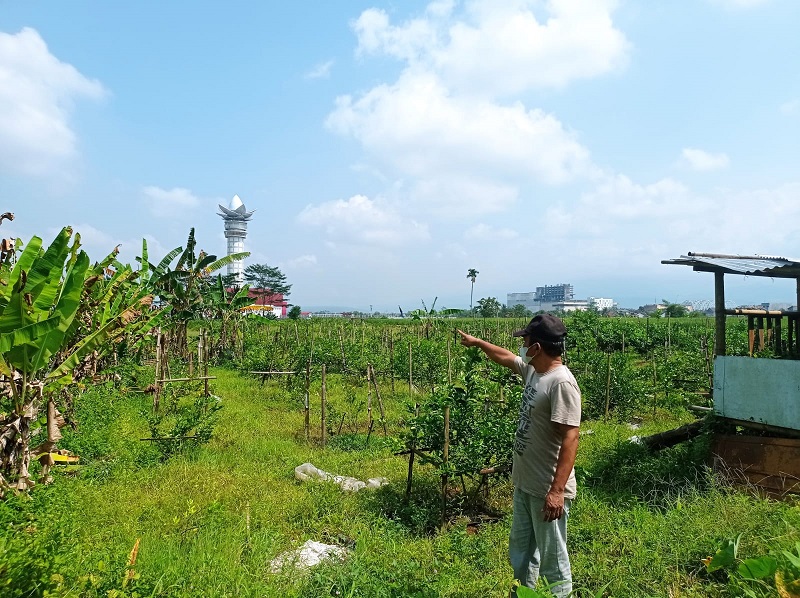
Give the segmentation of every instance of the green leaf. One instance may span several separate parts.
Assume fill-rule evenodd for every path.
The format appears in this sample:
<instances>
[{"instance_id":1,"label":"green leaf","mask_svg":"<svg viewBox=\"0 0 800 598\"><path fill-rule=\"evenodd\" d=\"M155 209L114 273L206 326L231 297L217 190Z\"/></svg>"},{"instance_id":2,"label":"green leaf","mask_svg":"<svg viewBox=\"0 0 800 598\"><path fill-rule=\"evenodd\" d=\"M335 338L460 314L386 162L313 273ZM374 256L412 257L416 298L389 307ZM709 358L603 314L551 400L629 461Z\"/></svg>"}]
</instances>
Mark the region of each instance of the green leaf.
<instances>
[{"instance_id":1,"label":"green leaf","mask_svg":"<svg viewBox=\"0 0 800 598\"><path fill-rule=\"evenodd\" d=\"M16 288L22 272L28 272L38 257L40 253L42 245L42 238L34 236L28 243L18 258L9 278L7 285L0 285L0 309L4 308L8 305L14 289Z\"/></svg>"},{"instance_id":2,"label":"green leaf","mask_svg":"<svg viewBox=\"0 0 800 598\"><path fill-rule=\"evenodd\" d=\"M739 575L743 578L753 580L762 579L774 575L777 569L777 560L769 556L764 557L747 559L740 563L737 570Z\"/></svg>"},{"instance_id":3,"label":"green leaf","mask_svg":"<svg viewBox=\"0 0 800 598\"><path fill-rule=\"evenodd\" d=\"M800 541L796 545L795 550L796 554L789 551L783 551L783 554L797 570L800 574Z\"/></svg>"},{"instance_id":4,"label":"green leaf","mask_svg":"<svg viewBox=\"0 0 800 598\"><path fill-rule=\"evenodd\" d=\"M724 539L719 547L711 558L704 560L707 571L711 572L731 566L735 561L741 534L734 539Z\"/></svg>"},{"instance_id":5,"label":"green leaf","mask_svg":"<svg viewBox=\"0 0 800 598\"><path fill-rule=\"evenodd\" d=\"M250 252L241 252L228 255L213 262L204 267L210 272L213 272L236 261L242 260L250 256Z\"/></svg>"},{"instance_id":6,"label":"green leaf","mask_svg":"<svg viewBox=\"0 0 800 598\"><path fill-rule=\"evenodd\" d=\"M159 274L163 274L168 266L176 256L178 256L183 250L180 246L170 251L161 261L155 268L155 271Z\"/></svg>"},{"instance_id":7,"label":"green leaf","mask_svg":"<svg viewBox=\"0 0 800 598\"><path fill-rule=\"evenodd\" d=\"M0 354L6 353L13 347L24 344L32 344L39 338L58 326L60 319L57 315L46 320L27 325L5 334L0 334Z\"/></svg>"}]
</instances>

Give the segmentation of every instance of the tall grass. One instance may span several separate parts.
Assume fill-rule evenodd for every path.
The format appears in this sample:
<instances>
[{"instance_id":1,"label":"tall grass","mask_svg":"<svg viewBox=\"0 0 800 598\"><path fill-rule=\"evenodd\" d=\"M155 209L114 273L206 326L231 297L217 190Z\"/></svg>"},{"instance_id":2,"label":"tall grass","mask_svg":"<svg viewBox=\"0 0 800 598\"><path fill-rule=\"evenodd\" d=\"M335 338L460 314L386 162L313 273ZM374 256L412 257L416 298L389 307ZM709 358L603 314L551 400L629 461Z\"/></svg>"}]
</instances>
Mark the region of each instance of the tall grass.
<instances>
[{"instance_id":1,"label":"tall grass","mask_svg":"<svg viewBox=\"0 0 800 598\"><path fill-rule=\"evenodd\" d=\"M375 429L367 446L363 412L358 426L322 448L316 440L304 441L301 394L280 380L266 383L218 368L212 391L222 398L223 406L212 441L163 461L152 443L140 441L149 431L142 413L149 409L150 397L133 392L123 394L111 387L96 387L77 399L75 418L78 430L63 443L83 456L82 471L77 475L57 473L54 485L34 489L30 499L15 498L0 504L0 596L173 596L507 596L512 574L506 559L509 516L469 533L466 514L439 530L438 477L424 467L416 469L414 492L408 504L403 501L407 463ZM775 502L726 487L705 468L702 440L653 455L628 442L630 435L657 432L680 421L646 421L635 432L623 424L585 423L578 460L579 496L574 503L569 528L575 586L586 597L605 587L606 596L730 596L738 591L723 574L706 574L700 559L713 553L719 539L743 533L742 557L775 554L800 539L800 510L794 504ZM273 573L270 563L278 555L311 539L348 547L349 557L301 573L288 567ZM327 471L359 478L388 477L390 484L376 491L345 495L333 484L296 482L292 469L308 461ZM396 396L383 392L393 433L406 412L407 389ZM331 404L342 413L352 405L349 387L332 377L329 386ZM511 489L505 481L492 490L491 508L509 514ZM128 567L129 554L137 539L141 539L135 567Z\"/></svg>"}]
</instances>

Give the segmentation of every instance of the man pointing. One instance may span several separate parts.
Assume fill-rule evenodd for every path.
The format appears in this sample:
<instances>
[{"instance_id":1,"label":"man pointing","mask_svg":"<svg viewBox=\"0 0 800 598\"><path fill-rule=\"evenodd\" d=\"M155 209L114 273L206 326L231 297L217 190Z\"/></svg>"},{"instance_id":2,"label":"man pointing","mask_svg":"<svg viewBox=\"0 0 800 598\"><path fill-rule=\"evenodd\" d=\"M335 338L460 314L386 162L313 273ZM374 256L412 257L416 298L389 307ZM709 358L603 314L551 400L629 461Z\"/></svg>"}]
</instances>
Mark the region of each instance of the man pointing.
<instances>
[{"instance_id":1,"label":"man pointing","mask_svg":"<svg viewBox=\"0 0 800 598\"><path fill-rule=\"evenodd\" d=\"M575 378L562 361L566 329L560 318L547 314L535 316L524 329L513 332L524 341L518 355L459 330L462 345L479 348L493 361L521 375L525 383L513 451L512 481L514 486L513 515L509 544L509 555L515 577L522 585L534 588L540 575L552 586L551 591L557 596L566 596L572 591L572 576L566 544L567 527L570 505L576 494L574 467L578 444L581 413L581 395Z\"/></svg>"}]
</instances>

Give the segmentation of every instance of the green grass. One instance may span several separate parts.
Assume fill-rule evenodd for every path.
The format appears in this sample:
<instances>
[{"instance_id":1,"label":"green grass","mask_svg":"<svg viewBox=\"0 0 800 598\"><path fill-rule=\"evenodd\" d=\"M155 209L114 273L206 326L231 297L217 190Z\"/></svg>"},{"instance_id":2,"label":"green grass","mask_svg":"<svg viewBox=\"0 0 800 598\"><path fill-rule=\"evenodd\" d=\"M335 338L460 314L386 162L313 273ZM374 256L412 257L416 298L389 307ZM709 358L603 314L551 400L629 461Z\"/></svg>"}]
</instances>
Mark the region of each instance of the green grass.
<instances>
[{"instance_id":1,"label":"green grass","mask_svg":"<svg viewBox=\"0 0 800 598\"><path fill-rule=\"evenodd\" d=\"M150 397L98 387L78 399L79 430L63 442L82 456L84 464L78 477L58 473L52 486L35 488L30 499L14 498L0 505L0 595L18 596L80 596L136 595L145 596L506 596L512 575L506 556L509 517L469 534L464 516L439 531L438 478L423 467L416 469L413 501L403 504L407 459L395 455L378 426L366 446L366 409L358 409L350 387L330 377L330 405L340 413L350 410L357 425L324 448L318 445L318 388L312 389L312 443L304 440L301 396L280 382L265 383L218 368L212 391L224 400L213 438L207 444L163 462L152 443L140 442L149 432L141 413L149 407ZM714 552L719 539L743 533L740 557L777 555L800 538L800 510L796 505L771 501L728 489L704 469L702 443L689 443L651 456L626 441L629 436L653 433L680 423L663 417L632 431L626 425L586 422L578 456L579 492L570 521L570 545L576 586L586 597L603 588L614 597L743 595L723 573L706 574L700 560ZM353 551L344 562L324 564L308 572L270 571L270 562L281 552L296 548L308 539L350 546ZM327 471L359 478L388 477L390 484L378 490L346 495L332 484L296 482L292 469L307 461ZM398 385L398 398L383 390L388 419L394 429L405 413L406 389ZM509 514L511 489L507 482L493 489L491 506ZM124 584L128 555L137 539L141 539L135 570L138 578Z\"/></svg>"}]
</instances>

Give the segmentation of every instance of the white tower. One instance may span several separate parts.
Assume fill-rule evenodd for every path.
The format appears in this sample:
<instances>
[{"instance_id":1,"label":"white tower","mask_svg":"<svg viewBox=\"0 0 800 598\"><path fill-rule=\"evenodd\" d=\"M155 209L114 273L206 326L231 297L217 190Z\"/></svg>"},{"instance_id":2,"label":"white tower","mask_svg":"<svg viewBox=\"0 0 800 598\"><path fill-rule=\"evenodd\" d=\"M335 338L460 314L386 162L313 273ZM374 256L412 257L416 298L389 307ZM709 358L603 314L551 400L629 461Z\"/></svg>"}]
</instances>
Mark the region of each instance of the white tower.
<instances>
[{"instance_id":1,"label":"white tower","mask_svg":"<svg viewBox=\"0 0 800 598\"><path fill-rule=\"evenodd\" d=\"M234 195L228 208L219 205L221 213L217 214L224 220L224 233L227 240L227 256L236 253L240 253L244 251L244 244L247 234L247 223L251 217L254 211L248 212L238 195ZM228 275L234 275L237 285L241 287L244 283L243 266L242 260L236 260L227 266L227 271Z\"/></svg>"}]
</instances>

